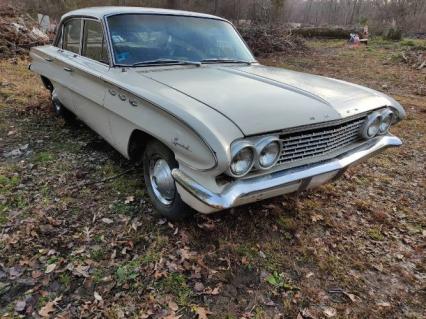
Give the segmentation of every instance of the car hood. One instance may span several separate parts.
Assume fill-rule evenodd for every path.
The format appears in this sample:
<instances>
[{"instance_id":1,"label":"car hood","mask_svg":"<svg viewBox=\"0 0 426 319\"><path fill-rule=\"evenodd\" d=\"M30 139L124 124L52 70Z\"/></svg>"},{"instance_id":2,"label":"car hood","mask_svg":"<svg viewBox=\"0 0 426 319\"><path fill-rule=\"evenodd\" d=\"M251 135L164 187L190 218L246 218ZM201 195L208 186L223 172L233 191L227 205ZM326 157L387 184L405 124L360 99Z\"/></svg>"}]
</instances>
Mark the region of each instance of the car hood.
<instances>
[{"instance_id":1,"label":"car hood","mask_svg":"<svg viewBox=\"0 0 426 319\"><path fill-rule=\"evenodd\" d=\"M342 81L324 77L277 68L258 65L246 66L204 65L200 67L186 66L171 67L143 70L138 73L190 97L217 111L234 123L246 136L281 130L283 129L345 118L390 104L389 98L379 92L360 86Z\"/></svg>"}]
</instances>

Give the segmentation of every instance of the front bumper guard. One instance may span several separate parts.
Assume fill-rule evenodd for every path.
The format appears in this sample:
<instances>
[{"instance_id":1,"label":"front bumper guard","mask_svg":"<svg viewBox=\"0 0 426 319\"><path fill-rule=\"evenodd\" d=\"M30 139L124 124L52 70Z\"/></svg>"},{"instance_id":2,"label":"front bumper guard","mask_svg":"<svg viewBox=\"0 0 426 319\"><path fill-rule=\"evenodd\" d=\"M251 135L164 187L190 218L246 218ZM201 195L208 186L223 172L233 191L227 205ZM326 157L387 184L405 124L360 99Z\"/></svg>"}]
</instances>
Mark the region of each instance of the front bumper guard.
<instances>
[{"instance_id":1,"label":"front bumper guard","mask_svg":"<svg viewBox=\"0 0 426 319\"><path fill-rule=\"evenodd\" d=\"M220 194L211 191L200 184L179 169L173 169L172 174L177 184L178 190L185 202L192 207L201 212L208 213L225 209L288 193L313 188L335 179L342 175L348 166L355 164L387 148L400 146L402 143L400 139L391 135L387 135L374 138L355 148L333 159L321 162L276 172L257 177L236 180L227 185Z\"/></svg>"}]
</instances>

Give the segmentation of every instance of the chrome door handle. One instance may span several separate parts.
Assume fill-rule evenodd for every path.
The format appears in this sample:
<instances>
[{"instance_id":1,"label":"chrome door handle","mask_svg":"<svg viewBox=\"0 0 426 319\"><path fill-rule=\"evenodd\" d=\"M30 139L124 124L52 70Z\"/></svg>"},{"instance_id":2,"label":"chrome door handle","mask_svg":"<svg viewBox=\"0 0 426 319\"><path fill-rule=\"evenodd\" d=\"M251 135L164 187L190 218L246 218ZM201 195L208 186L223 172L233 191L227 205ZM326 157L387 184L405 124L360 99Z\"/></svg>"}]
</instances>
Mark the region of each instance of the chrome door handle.
<instances>
[{"instance_id":1,"label":"chrome door handle","mask_svg":"<svg viewBox=\"0 0 426 319\"><path fill-rule=\"evenodd\" d=\"M45 61L49 62L53 62L55 60L51 58L45 58Z\"/></svg>"},{"instance_id":2,"label":"chrome door handle","mask_svg":"<svg viewBox=\"0 0 426 319\"><path fill-rule=\"evenodd\" d=\"M74 70L70 69L72 68L64 67L64 70L67 72L71 72Z\"/></svg>"}]
</instances>

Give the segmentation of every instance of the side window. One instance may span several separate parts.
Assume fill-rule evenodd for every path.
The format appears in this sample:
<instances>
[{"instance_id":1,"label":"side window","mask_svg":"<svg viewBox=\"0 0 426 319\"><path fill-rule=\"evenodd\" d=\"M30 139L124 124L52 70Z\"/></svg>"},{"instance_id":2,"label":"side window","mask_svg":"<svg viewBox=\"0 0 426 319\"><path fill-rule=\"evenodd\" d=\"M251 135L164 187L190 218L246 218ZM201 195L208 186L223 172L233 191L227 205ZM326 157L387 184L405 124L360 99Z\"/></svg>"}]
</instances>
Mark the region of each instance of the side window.
<instances>
[{"instance_id":1,"label":"side window","mask_svg":"<svg viewBox=\"0 0 426 319\"><path fill-rule=\"evenodd\" d=\"M91 20L86 20L84 24L84 31L83 42L82 55L91 59L104 63L108 64L108 56L105 39L101 23Z\"/></svg>"},{"instance_id":2,"label":"side window","mask_svg":"<svg viewBox=\"0 0 426 319\"><path fill-rule=\"evenodd\" d=\"M64 31L63 48L66 50L79 54L80 52L80 48L81 26L81 19L72 19L64 25Z\"/></svg>"}]
</instances>

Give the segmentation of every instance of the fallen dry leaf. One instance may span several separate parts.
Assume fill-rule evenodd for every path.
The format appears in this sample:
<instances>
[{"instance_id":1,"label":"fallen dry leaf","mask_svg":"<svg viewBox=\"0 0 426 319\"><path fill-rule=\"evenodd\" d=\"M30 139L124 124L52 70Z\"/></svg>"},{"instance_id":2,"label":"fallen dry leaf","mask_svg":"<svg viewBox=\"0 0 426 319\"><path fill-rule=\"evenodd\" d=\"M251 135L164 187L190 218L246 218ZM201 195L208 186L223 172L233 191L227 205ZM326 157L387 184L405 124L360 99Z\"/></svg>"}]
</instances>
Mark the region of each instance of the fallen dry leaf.
<instances>
[{"instance_id":1,"label":"fallen dry leaf","mask_svg":"<svg viewBox=\"0 0 426 319\"><path fill-rule=\"evenodd\" d=\"M88 271L90 268L90 266L89 265L85 266L81 265L77 265L77 267L74 267L72 271L75 275L88 278L90 276L88 272Z\"/></svg>"},{"instance_id":2,"label":"fallen dry leaf","mask_svg":"<svg viewBox=\"0 0 426 319\"><path fill-rule=\"evenodd\" d=\"M94 294L94 298L98 301L103 301L103 299L99 293L95 291Z\"/></svg>"},{"instance_id":3,"label":"fallen dry leaf","mask_svg":"<svg viewBox=\"0 0 426 319\"><path fill-rule=\"evenodd\" d=\"M52 312L54 312L55 308L55 307L62 297L58 297L51 301L47 302L39 311L38 314L42 317L49 317Z\"/></svg>"},{"instance_id":4,"label":"fallen dry leaf","mask_svg":"<svg viewBox=\"0 0 426 319\"><path fill-rule=\"evenodd\" d=\"M178 319L182 317L182 315L176 315L174 312L162 318L165 319Z\"/></svg>"},{"instance_id":5,"label":"fallen dry leaf","mask_svg":"<svg viewBox=\"0 0 426 319\"><path fill-rule=\"evenodd\" d=\"M380 302L376 304L379 306L382 307L391 307L391 304L388 302Z\"/></svg>"},{"instance_id":6,"label":"fallen dry leaf","mask_svg":"<svg viewBox=\"0 0 426 319\"><path fill-rule=\"evenodd\" d=\"M208 319L208 315L213 313L204 308L199 306L194 306L193 309L196 314L197 314L198 318L199 319Z\"/></svg>"},{"instance_id":7,"label":"fallen dry leaf","mask_svg":"<svg viewBox=\"0 0 426 319\"><path fill-rule=\"evenodd\" d=\"M14 308L16 312L23 312L25 310L26 306L26 302L23 300L21 300L16 303Z\"/></svg>"},{"instance_id":8,"label":"fallen dry leaf","mask_svg":"<svg viewBox=\"0 0 426 319\"><path fill-rule=\"evenodd\" d=\"M318 214L313 214L311 217L312 222L314 222L314 223L318 221L320 221L324 219L322 215Z\"/></svg>"},{"instance_id":9,"label":"fallen dry leaf","mask_svg":"<svg viewBox=\"0 0 426 319\"><path fill-rule=\"evenodd\" d=\"M171 301L168 303L168 305L169 309L173 311L174 312L176 312L178 310L178 306L175 302Z\"/></svg>"},{"instance_id":10,"label":"fallen dry leaf","mask_svg":"<svg viewBox=\"0 0 426 319\"><path fill-rule=\"evenodd\" d=\"M203 283L200 282L196 282L194 286L194 290L198 292L200 292L204 290L204 286Z\"/></svg>"},{"instance_id":11,"label":"fallen dry leaf","mask_svg":"<svg viewBox=\"0 0 426 319\"><path fill-rule=\"evenodd\" d=\"M335 309L331 307L324 307L323 312L328 318L334 317L338 314L337 313L336 309Z\"/></svg>"},{"instance_id":12,"label":"fallen dry leaf","mask_svg":"<svg viewBox=\"0 0 426 319\"><path fill-rule=\"evenodd\" d=\"M50 273L54 271L56 267L56 264L55 263L51 263L53 264L49 264L46 268L45 274L46 272L46 274Z\"/></svg>"},{"instance_id":13,"label":"fallen dry leaf","mask_svg":"<svg viewBox=\"0 0 426 319\"><path fill-rule=\"evenodd\" d=\"M128 203L134 202L134 196L128 196L125 201L125 204L130 204Z\"/></svg>"},{"instance_id":14,"label":"fallen dry leaf","mask_svg":"<svg viewBox=\"0 0 426 319\"><path fill-rule=\"evenodd\" d=\"M114 223L113 222L113 220L109 218L103 218L101 219L103 223L110 224Z\"/></svg>"}]
</instances>

